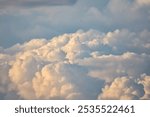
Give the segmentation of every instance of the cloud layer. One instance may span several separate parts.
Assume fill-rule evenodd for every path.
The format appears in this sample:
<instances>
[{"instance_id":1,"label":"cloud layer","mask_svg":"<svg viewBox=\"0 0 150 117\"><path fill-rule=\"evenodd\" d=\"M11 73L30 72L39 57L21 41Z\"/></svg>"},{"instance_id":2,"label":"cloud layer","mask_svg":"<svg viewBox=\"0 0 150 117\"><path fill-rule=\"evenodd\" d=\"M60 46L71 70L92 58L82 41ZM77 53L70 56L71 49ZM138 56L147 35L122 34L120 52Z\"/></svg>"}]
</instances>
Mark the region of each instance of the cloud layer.
<instances>
[{"instance_id":1,"label":"cloud layer","mask_svg":"<svg viewBox=\"0 0 150 117\"><path fill-rule=\"evenodd\" d=\"M1 0L0 2L0 6L4 8L11 7L35 7L44 6L48 6L63 5L70 5L74 4L77 0L54 0L56 1L52 0L41 0L43 1L37 0L28 0L24 1L12 0Z\"/></svg>"},{"instance_id":2,"label":"cloud layer","mask_svg":"<svg viewBox=\"0 0 150 117\"><path fill-rule=\"evenodd\" d=\"M94 30L84 31L79 29L76 33L65 34L58 36L54 37L50 40L42 39L33 39L29 41L22 44L18 44L6 49L0 48L0 98L3 99L150 99L150 86L149 88L150 80L150 70L149 72L150 64L150 40L149 42L150 32L147 30L141 31L140 33L132 32L126 29L118 30L110 32L105 33Z\"/></svg>"},{"instance_id":3,"label":"cloud layer","mask_svg":"<svg viewBox=\"0 0 150 117\"><path fill-rule=\"evenodd\" d=\"M144 30L150 30L150 14L149 10L150 8L150 4L149 0L93 0L95 1L87 0L41 0L43 1L37 0L24 0L20 1L16 0L0 0L0 46L5 47L9 47L17 43L22 43L29 40L33 38L51 38L58 35L66 33L72 33L79 29L87 30L91 29L95 29L106 33L110 31L113 31L117 29L123 29L125 28L133 32L139 33Z\"/></svg>"}]
</instances>

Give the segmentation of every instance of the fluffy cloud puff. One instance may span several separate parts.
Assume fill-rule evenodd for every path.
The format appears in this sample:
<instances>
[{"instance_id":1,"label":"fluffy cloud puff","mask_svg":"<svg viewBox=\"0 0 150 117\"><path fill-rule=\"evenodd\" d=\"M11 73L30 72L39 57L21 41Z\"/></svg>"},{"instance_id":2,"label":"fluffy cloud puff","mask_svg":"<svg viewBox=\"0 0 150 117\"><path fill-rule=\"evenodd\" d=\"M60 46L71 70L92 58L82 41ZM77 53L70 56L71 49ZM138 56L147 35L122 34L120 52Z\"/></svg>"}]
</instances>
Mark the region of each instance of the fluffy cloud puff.
<instances>
[{"instance_id":1,"label":"fluffy cloud puff","mask_svg":"<svg viewBox=\"0 0 150 117\"><path fill-rule=\"evenodd\" d=\"M99 32L95 30L90 30L86 32L80 30L75 33L69 34L64 34L53 38L49 40L41 39L34 39L30 41L23 44L17 44L9 48L5 49L1 48L0 61L0 98L3 99L149 99L150 92L149 87L150 80L149 79L150 71L149 73L150 63L150 44L149 40L150 32L146 30L138 33L132 32L124 29L122 30L116 30L112 32L104 33Z\"/></svg>"},{"instance_id":2,"label":"fluffy cloud puff","mask_svg":"<svg viewBox=\"0 0 150 117\"><path fill-rule=\"evenodd\" d=\"M103 88L103 92L104 93L100 94L99 99L131 99L129 100L134 99L138 99L144 95L144 93L143 86L140 84L138 84L131 79L126 77L122 77L120 78L115 78L115 80L113 81L111 85L106 85L104 89Z\"/></svg>"}]
</instances>

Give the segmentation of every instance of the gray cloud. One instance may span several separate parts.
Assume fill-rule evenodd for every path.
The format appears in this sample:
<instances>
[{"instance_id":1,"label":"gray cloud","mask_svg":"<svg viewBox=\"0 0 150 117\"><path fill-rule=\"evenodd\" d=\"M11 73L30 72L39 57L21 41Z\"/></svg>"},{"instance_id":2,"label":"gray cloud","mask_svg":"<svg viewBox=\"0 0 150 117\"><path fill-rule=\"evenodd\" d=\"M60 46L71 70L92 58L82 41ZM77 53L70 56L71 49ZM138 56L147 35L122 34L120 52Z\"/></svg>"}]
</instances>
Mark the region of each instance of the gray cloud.
<instances>
[{"instance_id":1,"label":"gray cloud","mask_svg":"<svg viewBox=\"0 0 150 117\"><path fill-rule=\"evenodd\" d=\"M61 6L50 7L44 6L41 7L37 5L37 7L33 7L35 3L31 4L30 2L35 2L33 1L24 1L27 5L22 2L19 3L11 1L12 6L6 7L1 7L6 5L1 4L0 15L0 45L4 47L9 47L17 42L22 43L33 38L52 38L52 37L60 34L74 32L79 29L88 30L92 28L100 31L105 32L112 31L118 29L127 29L134 32L140 32L146 30L150 31L150 22L149 24L150 19L149 10L150 6L148 2L141 2L138 0L121 0L123 1L117 0L97 0L93 1L89 0L79 0L72 6L67 5ZM32 6L29 8L23 7L23 5L28 6L28 2ZM15 3L16 4L20 5L20 7L15 7ZM6 4L9 1L0 1L3 2ZM42 1L41 5L47 3ZM37 3L38 5L38 0Z\"/></svg>"},{"instance_id":2,"label":"gray cloud","mask_svg":"<svg viewBox=\"0 0 150 117\"><path fill-rule=\"evenodd\" d=\"M1 0L0 3L1 8L14 7L35 7L44 6L48 6L63 5L71 5L75 4L77 0L41 0L43 1L39 0L26 0L22 1L14 0Z\"/></svg>"}]
</instances>

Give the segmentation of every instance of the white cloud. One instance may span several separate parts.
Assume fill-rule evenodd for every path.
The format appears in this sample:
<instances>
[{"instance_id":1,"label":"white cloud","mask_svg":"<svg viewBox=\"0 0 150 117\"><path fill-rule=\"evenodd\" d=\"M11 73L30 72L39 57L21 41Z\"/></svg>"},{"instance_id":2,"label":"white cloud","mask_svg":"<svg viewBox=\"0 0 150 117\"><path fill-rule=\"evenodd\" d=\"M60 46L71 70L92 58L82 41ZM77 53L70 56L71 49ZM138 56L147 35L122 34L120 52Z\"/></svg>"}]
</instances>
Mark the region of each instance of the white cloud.
<instances>
[{"instance_id":1,"label":"white cloud","mask_svg":"<svg viewBox=\"0 0 150 117\"><path fill-rule=\"evenodd\" d=\"M89 0L42 0L44 1L36 0L18 1L2 0L0 2L0 46L9 47L7 49L0 47L0 99L95 99L99 98L106 99L150 99L150 90L149 86L150 82L149 78L150 74L150 24L150 0L97 0L93 1ZM35 37L51 38L49 40L43 39L32 39ZM112 95L113 91L118 89L119 94ZM19 42L23 44L17 44L11 47L9 46ZM73 32L78 29L77 32L68 34L69 32ZM97 29L95 30L89 30L90 28ZM113 86L118 83L121 85ZM83 30L87 30L89 31L84 32ZM63 34L59 36L54 35ZM82 30L78 30L80 27Z\"/></svg>"},{"instance_id":2,"label":"white cloud","mask_svg":"<svg viewBox=\"0 0 150 117\"><path fill-rule=\"evenodd\" d=\"M99 95L99 99L130 99L128 100L135 99L140 99L144 94L143 86L140 84L138 84L131 79L126 77L123 77L119 78L115 78L115 80L111 83L113 84L107 85L107 83L105 87L102 91L102 94Z\"/></svg>"},{"instance_id":3,"label":"white cloud","mask_svg":"<svg viewBox=\"0 0 150 117\"><path fill-rule=\"evenodd\" d=\"M0 74L2 74L0 77L0 98L3 99L69 99L97 99L99 94L99 99L149 99L149 79L148 75L150 75L149 68L150 64L150 57L149 38L150 32L146 30L138 33L129 31L124 29L122 30L116 30L112 32L104 33L99 32L95 30L90 30L86 32L80 30L75 33L68 34L64 34L53 38L49 40L41 39L34 39L30 41L23 44L18 44L6 49L1 49L0 60ZM110 96L116 89L119 93ZM145 74L145 76L141 77L142 74ZM116 86L115 84L121 84ZM102 87L104 88L102 91Z\"/></svg>"},{"instance_id":4,"label":"white cloud","mask_svg":"<svg viewBox=\"0 0 150 117\"><path fill-rule=\"evenodd\" d=\"M33 88L35 92L35 94L37 98L46 99L72 99L81 98L78 96L82 95L80 93L76 91L76 89L73 85L73 84L67 81L70 79L66 79L66 75L68 74L61 70L65 69L65 64L57 63L59 64L51 64L47 65L39 72L37 72L33 80ZM73 76L68 76L71 77Z\"/></svg>"}]
</instances>

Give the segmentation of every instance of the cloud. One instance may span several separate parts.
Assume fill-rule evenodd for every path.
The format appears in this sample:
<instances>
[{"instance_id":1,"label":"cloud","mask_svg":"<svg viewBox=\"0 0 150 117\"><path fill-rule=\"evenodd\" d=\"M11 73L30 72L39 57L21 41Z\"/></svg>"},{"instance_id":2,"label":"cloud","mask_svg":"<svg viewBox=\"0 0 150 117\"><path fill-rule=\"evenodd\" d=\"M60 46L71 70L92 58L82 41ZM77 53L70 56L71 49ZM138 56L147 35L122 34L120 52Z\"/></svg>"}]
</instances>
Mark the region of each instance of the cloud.
<instances>
[{"instance_id":1,"label":"cloud","mask_svg":"<svg viewBox=\"0 0 150 117\"><path fill-rule=\"evenodd\" d=\"M89 0L78 0L75 2L67 0L49 0L51 1L45 0L41 1L37 0L38 1L32 0L25 1L7 0L2 0L0 4L0 26L1 24L0 31L0 42L1 46L5 47L9 47L17 43L23 43L33 38L51 38L54 36L66 33L72 33L79 29L88 30L92 28L98 30L102 32L106 32L112 31L116 29L127 29L130 31L138 33L144 30L150 30L150 26L149 21L150 21L149 12L149 7L148 3L141 3L137 0L121 0L123 1L117 0L97 0L93 1ZM54 3L74 3L72 6L71 4L65 5L54 5ZM15 31L14 29L15 26Z\"/></svg>"},{"instance_id":2,"label":"cloud","mask_svg":"<svg viewBox=\"0 0 150 117\"><path fill-rule=\"evenodd\" d=\"M3 99L149 99L149 82L150 55L149 38L150 32L146 30L142 31L138 33L130 31L126 29L118 30L110 32L105 33L95 30L91 30L87 31L79 30L75 33L65 34L58 36L56 36L49 40L43 39L33 39L29 41L22 44L17 44L7 49L1 48L0 53L0 98Z\"/></svg>"},{"instance_id":3,"label":"cloud","mask_svg":"<svg viewBox=\"0 0 150 117\"><path fill-rule=\"evenodd\" d=\"M77 0L54 0L56 1L52 0L42 0L44 1L36 0L28 0L24 1L10 0L12 1L8 0L1 0L0 3L2 7L2 8L11 7L35 7L44 6L48 6L63 5L70 5L75 4Z\"/></svg>"},{"instance_id":4,"label":"cloud","mask_svg":"<svg viewBox=\"0 0 150 117\"><path fill-rule=\"evenodd\" d=\"M143 83L145 94L142 98L143 99L149 99L150 97L150 76L149 76L145 74L141 75L141 80L139 81L142 85Z\"/></svg>"},{"instance_id":5,"label":"cloud","mask_svg":"<svg viewBox=\"0 0 150 117\"><path fill-rule=\"evenodd\" d=\"M118 48L119 52L124 52L128 51L138 53L150 53L148 52L149 48L149 44L150 42L146 39L150 36L150 32L146 30L144 30L141 32L140 33L130 32L128 30L124 29L120 31L119 30L115 30L112 34L112 32L108 33L107 34L105 38L103 39L103 43L106 45L110 46L110 47L115 49L116 53ZM138 39L139 38L141 39Z\"/></svg>"},{"instance_id":6,"label":"cloud","mask_svg":"<svg viewBox=\"0 0 150 117\"><path fill-rule=\"evenodd\" d=\"M7 61L4 63L2 62L6 59L7 59L7 55L0 54L0 61L1 59L0 66L0 75L1 73L0 82L1 80L0 85L0 91L1 93L5 93L8 89L7 88L9 84L9 80L8 75L9 66L7 62Z\"/></svg>"},{"instance_id":7,"label":"cloud","mask_svg":"<svg viewBox=\"0 0 150 117\"><path fill-rule=\"evenodd\" d=\"M130 100L135 99L140 99L144 94L143 86L140 84L138 84L131 79L126 77L123 77L119 78L115 78L115 80L113 81L111 85L106 85L102 92L103 93L99 95L99 99L126 99Z\"/></svg>"},{"instance_id":8,"label":"cloud","mask_svg":"<svg viewBox=\"0 0 150 117\"><path fill-rule=\"evenodd\" d=\"M42 2L39 0L28 0L24 1L12 0L0 0L0 47L0 73L0 99L111 99L150 99L149 82L150 70L149 72L150 64L150 27L149 20L150 22L149 12L150 4L149 0L104 0L106 1L98 0L93 1L89 0L43 0ZM118 89L118 94L112 95L113 91ZM121 85L114 86L119 83ZM111 92L111 96L107 93Z\"/></svg>"},{"instance_id":9,"label":"cloud","mask_svg":"<svg viewBox=\"0 0 150 117\"><path fill-rule=\"evenodd\" d=\"M110 82L117 77L124 76L129 76L136 79L137 78L139 78L142 73L146 73L149 74L149 73L148 69L150 65L146 63L150 62L149 60L150 56L148 55L139 55L132 53L127 52L122 55L106 55L98 56L95 58L90 58L82 61L81 59L80 64L82 64L88 66L88 68L90 68L89 76L96 78L102 79L106 81L106 82ZM138 67L141 66L143 67Z\"/></svg>"},{"instance_id":10,"label":"cloud","mask_svg":"<svg viewBox=\"0 0 150 117\"><path fill-rule=\"evenodd\" d=\"M143 1L139 0L136 0L136 2L140 5L150 5L150 0L141 0Z\"/></svg>"}]
</instances>

